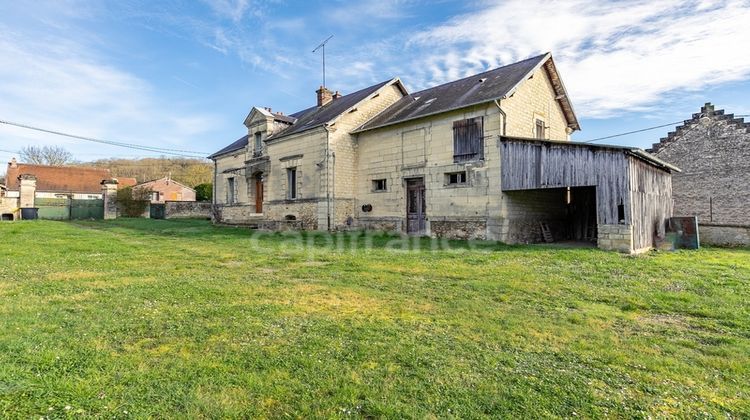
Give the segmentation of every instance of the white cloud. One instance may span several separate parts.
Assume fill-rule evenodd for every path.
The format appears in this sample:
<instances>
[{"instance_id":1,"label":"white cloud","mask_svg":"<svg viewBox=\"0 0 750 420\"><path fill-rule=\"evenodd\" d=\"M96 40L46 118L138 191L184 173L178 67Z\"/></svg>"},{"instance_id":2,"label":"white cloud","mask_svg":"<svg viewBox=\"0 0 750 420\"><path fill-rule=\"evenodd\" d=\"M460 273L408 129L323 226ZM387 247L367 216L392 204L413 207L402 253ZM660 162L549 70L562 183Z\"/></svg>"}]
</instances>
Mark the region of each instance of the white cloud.
<instances>
[{"instance_id":1,"label":"white cloud","mask_svg":"<svg viewBox=\"0 0 750 420\"><path fill-rule=\"evenodd\" d=\"M241 21L251 5L249 0L204 0L204 2L208 4L215 13L219 15L230 19L235 22Z\"/></svg>"},{"instance_id":2,"label":"white cloud","mask_svg":"<svg viewBox=\"0 0 750 420\"><path fill-rule=\"evenodd\" d=\"M483 2L477 11L457 17L442 25L414 34L408 44L419 52L413 62L422 62L422 71L417 73L421 86L435 84L547 51L552 52L580 115L586 117L606 117L623 111L648 109L668 93L683 90L696 90L721 83L747 78L750 73L750 57L741 49L750 43L750 3L743 1L716 2L702 1L687 2L674 0L615 2L609 3L584 0L553 2L537 0Z\"/></svg>"},{"instance_id":3,"label":"white cloud","mask_svg":"<svg viewBox=\"0 0 750 420\"><path fill-rule=\"evenodd\" d=\"M199 144L198 140L221 119L208 113L196 113L182 110L180 104L171 103L158 97L151 85L134 75L110 65L95 55L83 44L53 36L23 36L0 24L0 30L4 35L0 40L0 96L0 118L11 121L97 138L151 145L156 147L190 149L184 145L192 143ZM83 159L102 154L134 154L132 150L112 148L51 135L38 133L2 125L0 145L3 149L17 150L27 145L59 144L64 146Z\"/></svg>"}]
</instances>

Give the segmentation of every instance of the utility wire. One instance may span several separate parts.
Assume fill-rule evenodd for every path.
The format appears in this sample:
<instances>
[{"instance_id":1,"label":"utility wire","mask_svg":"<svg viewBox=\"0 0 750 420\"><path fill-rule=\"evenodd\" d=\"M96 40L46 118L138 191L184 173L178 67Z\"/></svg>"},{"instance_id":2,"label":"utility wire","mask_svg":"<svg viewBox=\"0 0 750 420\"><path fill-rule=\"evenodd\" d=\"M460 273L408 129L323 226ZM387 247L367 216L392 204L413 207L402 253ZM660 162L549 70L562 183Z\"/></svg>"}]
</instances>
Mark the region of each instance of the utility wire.
<instances>
[{"instance_id":1,"label":"utility wire","mask_svg":"<svg viewBox=\"0 0 750 420\"><path fill-rule=\"evenodd\" d=\"M196 157L191 155L197 155L204 158L209 153L186 150L176 149L160 148L148 146L99 139L61 132L33 126L8 121L0 120L0 124L4 124L17 127L46 133L93 142L127 148L147 151L178 156L185 156Z\"/></svg>"},{"instance_id":2,"label":"utility wire","mask_svg":"<svg viewBox=\"0 0 750 420\"><path fill-rule=\"evenodd\" d=\"M593 139L582 142L585 143L589 143L603 140L633 134L652 130L665 127L672 126L679 124L684 124L685 120L675 122L646 128L607 136ZM750 114L741 114L739 115L734 115L734 117L742 118L743 117L750 117Z\"/></svg>"},{"instance_id":3,"label":"utility wire","mask_svg":"<svg viewBox=\"0 0 750 420\"><path fill-rule=\"evenodd\" d=\"M665 127L677 125L686 122L683 120L675 122L651 127L650 127L632 131L616 134L584 141L582 143L589 143L603 140L633 134L652 130Z\"/></svg>"}]
</instances>

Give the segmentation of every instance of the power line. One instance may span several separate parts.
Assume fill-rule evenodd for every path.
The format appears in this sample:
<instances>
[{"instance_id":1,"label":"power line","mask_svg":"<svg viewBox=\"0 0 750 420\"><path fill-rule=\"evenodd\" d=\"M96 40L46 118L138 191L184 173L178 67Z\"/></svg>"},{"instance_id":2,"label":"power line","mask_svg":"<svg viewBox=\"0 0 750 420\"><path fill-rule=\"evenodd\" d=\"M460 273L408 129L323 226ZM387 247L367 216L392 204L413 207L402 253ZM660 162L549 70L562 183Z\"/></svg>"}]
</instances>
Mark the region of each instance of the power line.
<instances>
[{"instance_id":1,"label":"power line","mask_svg":"<svg viewBox=\"0 0 750 420\"><path fill-rule=\"evenodd\" d=\"M684 124L685 120L675 122L646 128L617 134L607 136L593 139L582 142L587 143L608 139L647 131L655 129L662 128L679 124ZM733 116L737 118L750 117L750 114L738 114Z\"/></svg>"},{"instance_id":2,"label":"power line","mask_svg":"<svg viewBox=\"0 0 750 420\"><path fill-rule=\"evenodd\" d=\"M196 157L191 155L196 155L202 157L204 157L210 153L177 149L161 148L128 143L105 140L72 134L62 132L23 124L8 121L0 120L0 124L4 124L26 129L72 138L104 144L120 147L172 155L179 156L185 156Z\"/></svg>"},{"instance_id":3,"label":"power line","mask_svg":"<svg viewBox=\"0 0 750 420\"><path fill-rule=\"evenodd\" d=\"M679 124L684 123L684 119L680 121L674 122L657 126L650 127L632 131L602 137L589 140L583 141L583 143L589 143L607 139L638 133L652 130L665 127L672 126Z\"/></svg>"}]
</instances>

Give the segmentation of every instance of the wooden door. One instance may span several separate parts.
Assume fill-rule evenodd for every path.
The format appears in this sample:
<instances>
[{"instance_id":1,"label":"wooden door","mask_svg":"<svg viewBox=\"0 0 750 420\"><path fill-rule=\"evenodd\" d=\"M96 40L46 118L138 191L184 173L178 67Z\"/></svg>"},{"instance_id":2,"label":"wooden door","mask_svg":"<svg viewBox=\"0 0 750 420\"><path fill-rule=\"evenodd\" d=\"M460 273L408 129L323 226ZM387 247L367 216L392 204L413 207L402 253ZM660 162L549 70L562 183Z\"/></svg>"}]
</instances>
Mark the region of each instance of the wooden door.
<instances>
[{"instance_id":1,"label":"wooden door","mask_svg":"<svg viewBox=\"0 0 750 420\"><path fill-rule=\"evenodd\" d=\"M412 234L420 234L425 232L426 222L426 217L425 188L423 178L407 179L407 193L406 197L407 217L407 233Z\"/></svg>"},{"instance_id":2,"label":"wooden door","mask_svg":"<svg viewBox=\"0 0 750 420\"><path fill-rule=\"evenodd\" d=\"M256 191L255 197L256 213L263 213L263 186L262 175L258 174L255 178L255 193Z\"/></svg>"}]
</instances>

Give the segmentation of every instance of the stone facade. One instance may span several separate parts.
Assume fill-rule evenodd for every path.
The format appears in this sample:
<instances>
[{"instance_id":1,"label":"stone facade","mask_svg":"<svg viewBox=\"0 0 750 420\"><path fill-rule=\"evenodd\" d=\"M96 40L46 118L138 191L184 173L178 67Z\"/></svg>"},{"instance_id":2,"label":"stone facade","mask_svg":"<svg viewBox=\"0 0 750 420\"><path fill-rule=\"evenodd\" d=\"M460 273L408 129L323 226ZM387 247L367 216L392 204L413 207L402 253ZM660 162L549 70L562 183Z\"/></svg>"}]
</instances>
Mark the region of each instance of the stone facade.
<instances>
[{"instance_id":1,"label":"stone facade","mask_svg":"<svg viewBox=\"0 0 750 420\"><path fill-rule=\"evenodd\" d=\"M673 176L674 213L678 216L698 216L699 224L707 223L746 226L750 226L750 212L746 209L750 203L750 124L707 103L702 110L652 147L652 152L659 158L675 165L683 171Z\"/></svg>"},{"instance_id":2,"label":"stone facade","mask_svg":"<svg viewBox=\"0 0 750 420\"><path fill-rule=\"evenodd\" d=\"M559 140L568 140L570 132L567 121L558 103L548 75L540 68L520 86L513 96L499 102L500 108L494 103L479 105L389 127L365 132L358 135L358 189L355 219L362 217L361 206L369 204L373 207L366 215L366 226L372 225L375 220L401 219L401 226L405 225L404 203L406 199L406 178L423 177L426 185L427 235L465 238L466 228L476 228L470 236L477 239L501 240L508 243L529 242L533 239L519 236L510 231L507 219L514 210L515 201L500 191L499 135L533 137L536 119L543 120L547 126L546 135ZM482 116L484 145L483 159L470 162L454 163L453 150L453 121ZM459 185L447 185L446 174L466 171L466 183ZM373 191L372 185L373 179L386 179L387 191ZM534 225L533 232L539 232L538 221ZM438 221L440 226L436 231L432 223ZM461 228L445 228L450 225ZM525 230L521 226L516 231Z\"/></svg>"},{"instance_id":3,"label":"stone facade","mask_svg":"<svg viewBox=\"0 0 750 420\"><path fill-rule=\"evenodd\" d=\"M376 121L396 105L417 97L419 93L408 96L398 78L383 85L323 124L311 125L309 129L299 130L282 114L254 108L245 121L249 135L211 157L216 161L215 203L214 220L218 222L251 224L270 229L309 229L328 230L363 229L406 232L410 222L407 213L407 198L414 197L415 185L425 187L421 200L425 220L416 233L432 236L465 239L499 240L510 243L540 242L541 238L540 221L546 222L554 229L562 231L566 220L566 190L561 188L539 191L503 192L501 186L501 139L506 136L547 140L567 141L578 125L550 58L524 75L507 95L425 114L399 122L368 126L368 121ZM481 121L480 144L481 153L472 153L469 159L457 158L455 126L464 121ZM603 248L631 252L633 245L632 225L603 226L599 234ZM347 100L337 95L327 96L321 87L316 94L329 104ZM293 128L274 135L285 124ZM483 84L486 79L477 78L476 83ZM231 184L237 191L227 192Z\"/></svg>"},{"instance_id":4,"label":"stone facade","mask_svg":"<svg viewBox=\"0 0 750 420\"><path fill-rule=\"evenodd\" d=\"M597 232L598 236L598 248L605 250L611 250L626 253L633 253L642 252L650 248L634 250L633 247L633 229L632 225L616 224L618 225L609 225L599 224Z\"/></svg>"}]
</instances>

